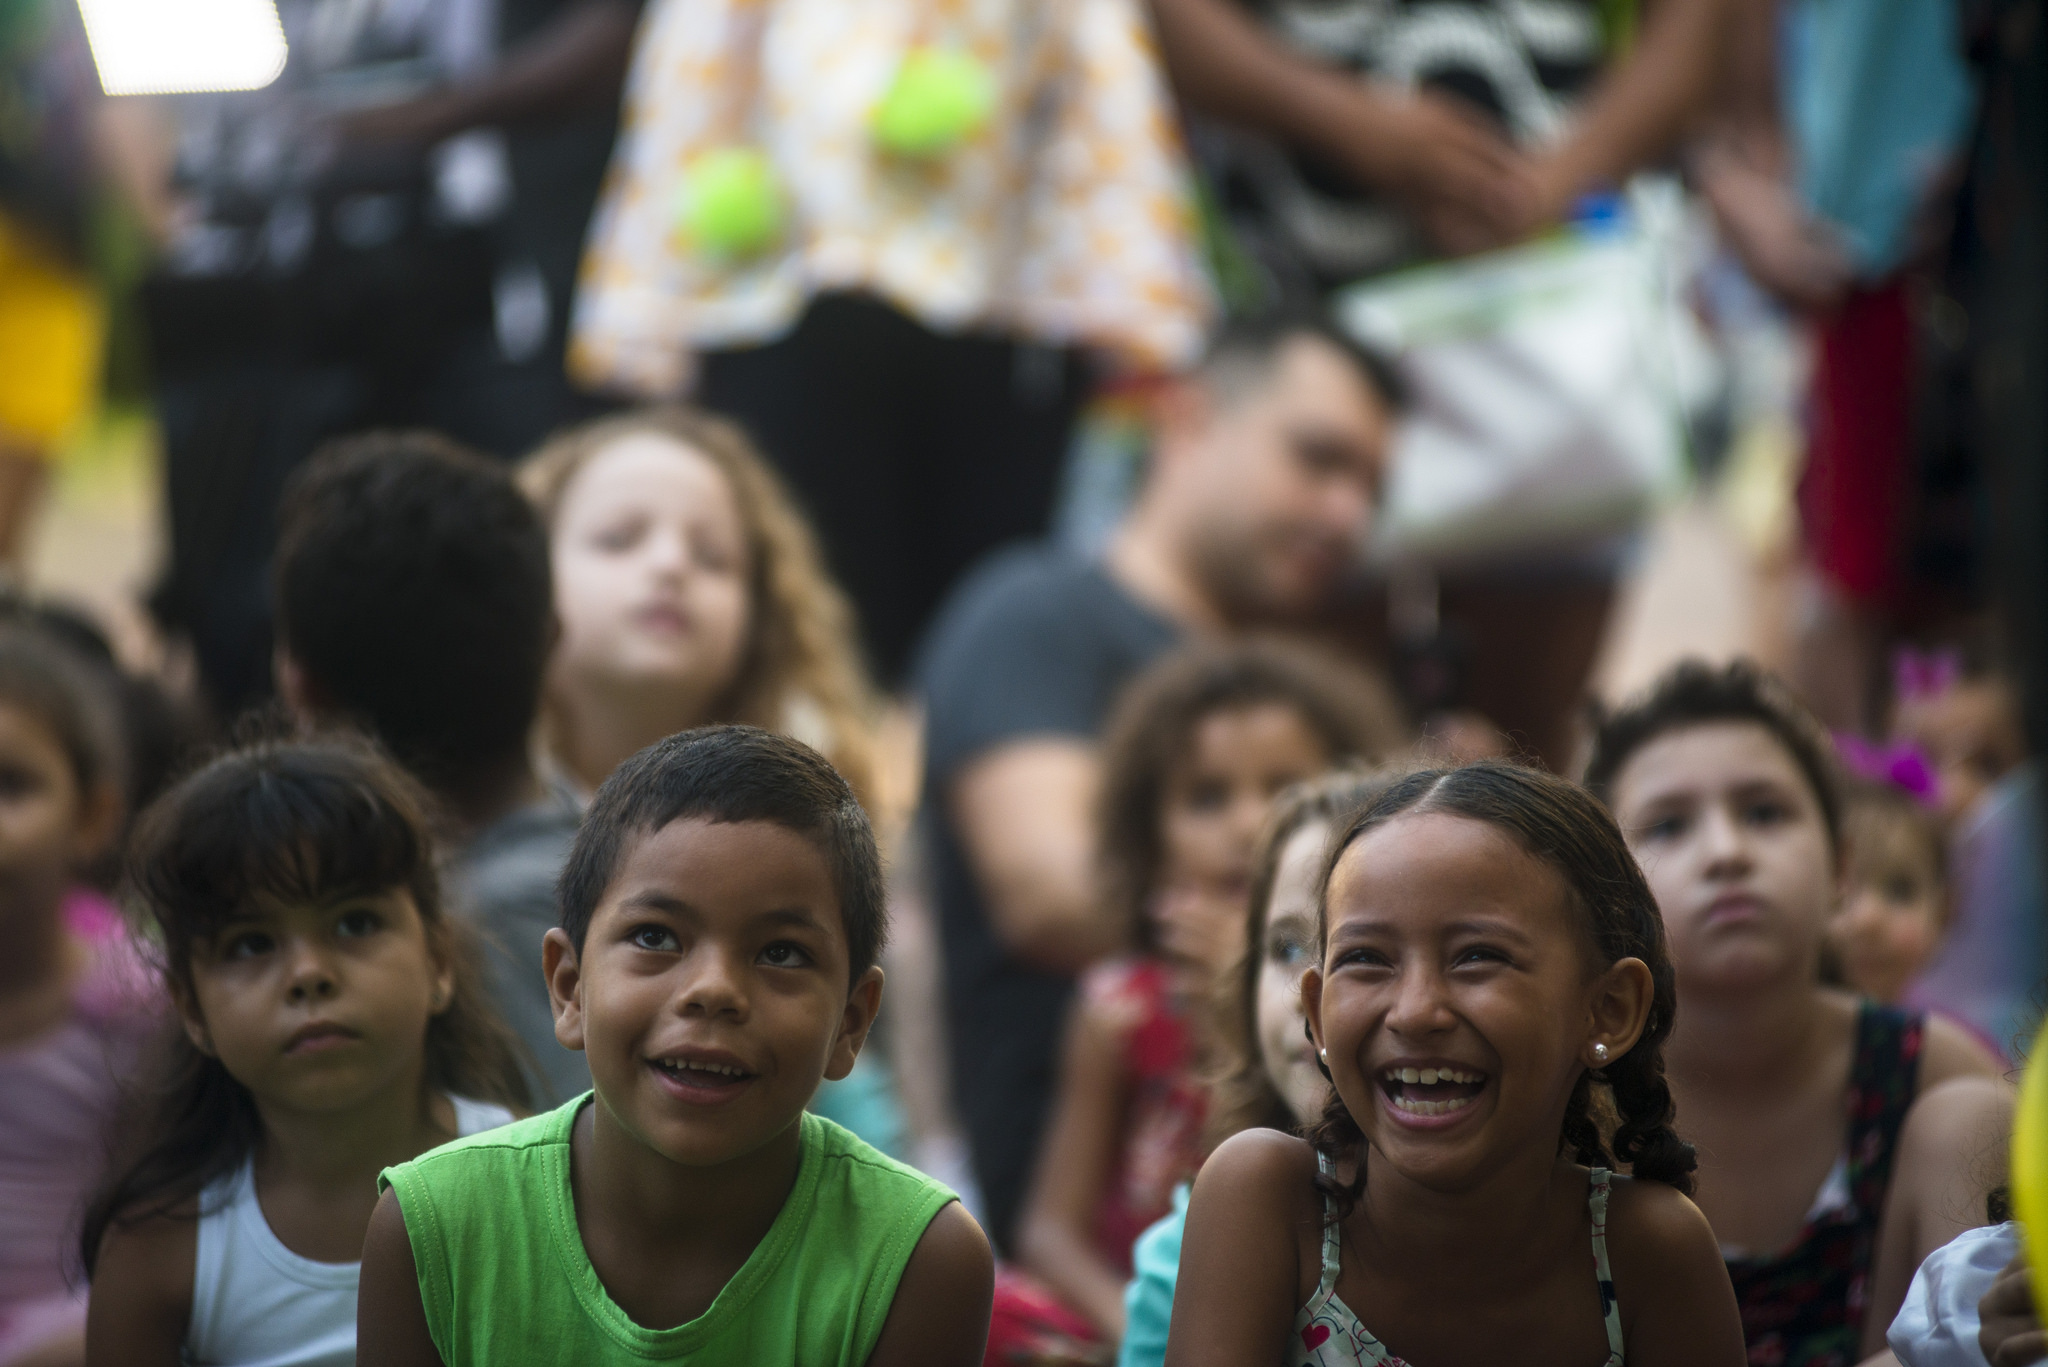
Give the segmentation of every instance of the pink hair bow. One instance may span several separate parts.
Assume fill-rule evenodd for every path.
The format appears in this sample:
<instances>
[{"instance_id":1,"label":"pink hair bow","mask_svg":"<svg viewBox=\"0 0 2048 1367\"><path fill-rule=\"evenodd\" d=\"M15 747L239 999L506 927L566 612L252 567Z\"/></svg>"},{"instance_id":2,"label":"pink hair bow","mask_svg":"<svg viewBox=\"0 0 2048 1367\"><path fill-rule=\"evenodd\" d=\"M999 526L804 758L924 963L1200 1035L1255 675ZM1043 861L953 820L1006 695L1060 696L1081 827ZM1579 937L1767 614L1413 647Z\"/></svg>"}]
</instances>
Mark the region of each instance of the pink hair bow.
<instances>
[{"instance_id":1,"label":"pink hair bow","mask_svg":"<svg viewBox=\"0 0 2048 1367\"><path fill-rule=\"evenodd\" d=\"M1845 767L1859 777L1899 788L1924 805L1931 806L1938 801L1938 784L1934 770L1920 749L1910 743L1886 745L1847 733L1836 733L1834 738L1838 754Z\"/></svg>"},{"instance_id":2,"label":"pink hair bow","mask_svg":"<svg viewBox=\"0 0 2048 1367\"><path fill-rule=\"evenodd\" d=\"M1953 649L1918 651L1911 648L1900 648L1895 652L1893 662L1895 696L1900 700L1924 701L1945 693L1961 679L1961 655Z\"/></svg>"}]
</instances>

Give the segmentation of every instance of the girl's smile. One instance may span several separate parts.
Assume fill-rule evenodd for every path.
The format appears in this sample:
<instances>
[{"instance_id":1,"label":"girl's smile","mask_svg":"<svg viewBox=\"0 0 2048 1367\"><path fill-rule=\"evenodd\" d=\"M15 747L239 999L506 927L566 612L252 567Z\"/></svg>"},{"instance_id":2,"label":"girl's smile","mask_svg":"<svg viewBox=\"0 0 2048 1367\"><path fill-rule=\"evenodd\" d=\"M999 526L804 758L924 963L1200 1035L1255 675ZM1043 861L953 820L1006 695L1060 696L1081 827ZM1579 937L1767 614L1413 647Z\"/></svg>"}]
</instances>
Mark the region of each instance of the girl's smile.
<instances>
[{"instance_id":1,"label":"girl's smile","mask_svg":"<svg viewBox=\"0 0 2048 1367\"><path fill-rule=\"evenodd\" d=\"M1475 1102L1479 1099L1489 1079L1486 1073L1431 1059L1405 1061L1384 1066L1378 1072L1378 1090L1390 1117L1398 1123L1424 1129L1448 1127L1476 1114Z\"/></svg>"},{"instance_id":2,"label":"girl's smile","mask_svg":"<svg viewBox=\"0 0 2048 1367\"><path fill-rule=\"evenodd\" d=\"M1404 1175L1427 1186L1458 1188L1483 1179L1529 1134L1556 1128L1584 1065L1579 1056L1591 1027L1584 933L1575 922L1567 890L1554 870L1488 824L1447 814L1425 813L1396 818L1356 839L1339 858L1327 885L1325 965L1304 981L1304 996L1338 1091L1374 1148Z\"/></svg>"}]
</instances>

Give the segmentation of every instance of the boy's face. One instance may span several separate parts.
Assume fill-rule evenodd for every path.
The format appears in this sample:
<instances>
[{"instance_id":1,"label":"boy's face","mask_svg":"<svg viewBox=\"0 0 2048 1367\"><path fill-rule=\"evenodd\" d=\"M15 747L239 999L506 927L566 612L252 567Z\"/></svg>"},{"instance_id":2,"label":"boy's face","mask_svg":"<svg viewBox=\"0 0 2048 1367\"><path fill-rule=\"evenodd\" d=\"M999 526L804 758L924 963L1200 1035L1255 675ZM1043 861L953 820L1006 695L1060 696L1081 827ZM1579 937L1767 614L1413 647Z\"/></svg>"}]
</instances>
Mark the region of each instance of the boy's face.
<instances>
[{"instance_id":1,"label":"boy's face","mask_svg":"<svg viewBox=\"0 0 2048 1367\"><path fill-rule=\"evenodd\" d=\"M632 841L590 922L580 955L560 928L549 931L543 954L561 1044L586 1052L599 1101L628 1133L672 1161L697 1167L721 1164L755 1151L793 1124L821 1081L849 1073L880 1003L882 972L870 967L849 990L849 950L834 881L823 853L805 836L770 822L719 823L695 817L676 821Z\"/></svg>"}]
</instances>

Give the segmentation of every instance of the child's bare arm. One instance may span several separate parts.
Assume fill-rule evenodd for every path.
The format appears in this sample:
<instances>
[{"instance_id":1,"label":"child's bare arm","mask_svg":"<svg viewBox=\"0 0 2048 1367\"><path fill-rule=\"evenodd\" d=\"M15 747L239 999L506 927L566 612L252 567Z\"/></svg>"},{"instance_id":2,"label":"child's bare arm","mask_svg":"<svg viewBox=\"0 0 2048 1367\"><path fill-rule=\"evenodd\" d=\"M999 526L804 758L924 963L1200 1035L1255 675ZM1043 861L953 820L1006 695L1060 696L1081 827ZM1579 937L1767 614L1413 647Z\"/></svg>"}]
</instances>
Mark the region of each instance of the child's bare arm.
<instances>
[{"instance_id":1,"label":"child's bare arm","mask_svg":"<svg viewBox=\"0 0 2048 1367\"><path fill-rule=\"evenodd\" d=\"M1320 1202L1313 1193L1315 1162L1307 1144L1275 1131L1252 1130L1229 1139L1205 1163L1193 1190L1176 1286L1166 1361L1169 1367L1229 1367L1281 1361L1301 1290L1300 1226L1304 1221L1320 1224Z\"/></svg>"},{"instance_id":2,"label":"child's bare arm","mask_svg":"<svg viewBox=\"0 0 2048 1367\"><path fill-rule=\"evenodd\" d=\"M1862 1349L1868 1355L1884 1350L1886 1331L1904 1303L1916 1272L1927 1256L1967 1230L1985 1224L1987 1195L2009 1172L2008 1145L2016 1096L2012 1087L2001 1079L1963 1074L1924 1090L1906 1114L1897 1147L1869 1284Z\"/></svg>"},{"instance_id":3,"label":"child's bare arm","mask_svg":"<svg viewBox=\"0 0 2048 1367\"><path fill-rule=\"evenodd\" d=\"M416 1267L403 1215L395 1193L387 1188L377 1204L366 1233L359 1283L357 1361L400 1367L446 1367L430 1337L419 1289Z\"/></svg>"},{"instance_id":4,"label":"child's bare arm","mask_svg":"<svg viewBox=\"0 0 2048 1367\"><path fill-rule=\"evenodd\" d=\"M1119 1023L1110 1017L1111 1006L1085 997L1075 1003L1062 1055L1057 1096L1019 1229L1019 1261L1088 1318L1110 1340L1122 1337L1124 1277L1097 1251L1092 1235L1094 1216L1110 1181L1125 1113Z\"/></svg>"},{"instance_id":5,"label":"child's bare arm","mask_svg":"<svg viewBox=\"0 0 2048 1367\"><path fill-rule=\"evenodd\" d=\"M1630 1367L1742 1367L1746 1354L1739 1309L1720 1249L1708 1222L1692 1202L1676 1190L1653 1180L1616 1181L1609 1216L1609 1242Z\"/></svg>"},{"instance_id":6,"label":"child's bare arm","mask_svg":"<svg viewBox=\"0 0 2048 1367\"><path fill-rule=\"evenodd\" d=\"M970 1215L956 1201L942 1208L926 1229L903 1272L890 1311L867 1367L977 1367L982 1362L988 1335L993 1293L994 1258L986 1237Z\"/></svg>"},{"instance_id":7,"label":"child's bare arm","mask_svg":"<svg viewBox=\"0 0 2048 1367\"><path fill-rule=\"evenodd\" d=\"M177 1367L189 1325L196 1260L197 1220L167 1216L109 1228L101 1245L93 1277L87 1318L86 1363L91 1367Z\"/></svg>"}]
</instances>

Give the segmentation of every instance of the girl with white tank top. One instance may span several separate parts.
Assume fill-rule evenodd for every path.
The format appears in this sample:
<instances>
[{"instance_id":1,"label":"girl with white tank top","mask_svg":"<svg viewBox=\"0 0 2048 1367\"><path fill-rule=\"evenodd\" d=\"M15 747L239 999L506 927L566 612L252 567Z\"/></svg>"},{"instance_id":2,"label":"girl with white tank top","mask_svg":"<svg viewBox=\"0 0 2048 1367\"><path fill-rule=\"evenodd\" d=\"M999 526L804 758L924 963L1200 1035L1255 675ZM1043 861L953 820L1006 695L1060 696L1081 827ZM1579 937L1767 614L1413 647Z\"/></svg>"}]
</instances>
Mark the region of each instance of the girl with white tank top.
<instances>
[{"instance_id":1,"label":"girl with white tank top","mask_svg":"<svg viewBox=\"0 0 2048 1367\"><path fill-rule=\"evenodd\" d=\"M470 930L444 914L425 800L408 776L365 741L325 740L257 743L219 758L177 783L139 822L130 853L138 901L182 1021L132 1085L118 1133L127 1142L84 1214L81 1258L89 1280L86 1367L350 1367L354 1364L360 1252L375 1204L375 1174L443 1144L509 1122L528 1102L518 1043L485 1002Z\"/></svg>"},{"instance_id":2,"label":"girl with white tank top","mask_svg":"<svg viewBox=\"0 0 2048 1367\"><path fill-rule=\"evenodd\" d=\"M357 1296L360 1262L322 1263L291 1252L275 1234L263 1214L256 1189L253 1156L232 1173L208 1185L201 1197L191 1315L182 1360L193 1367L354 1367ZM468 1136L512 1122L513 1112L496 1104L452 1096L459 1136Z\"/></svg>"}]
</instances>

